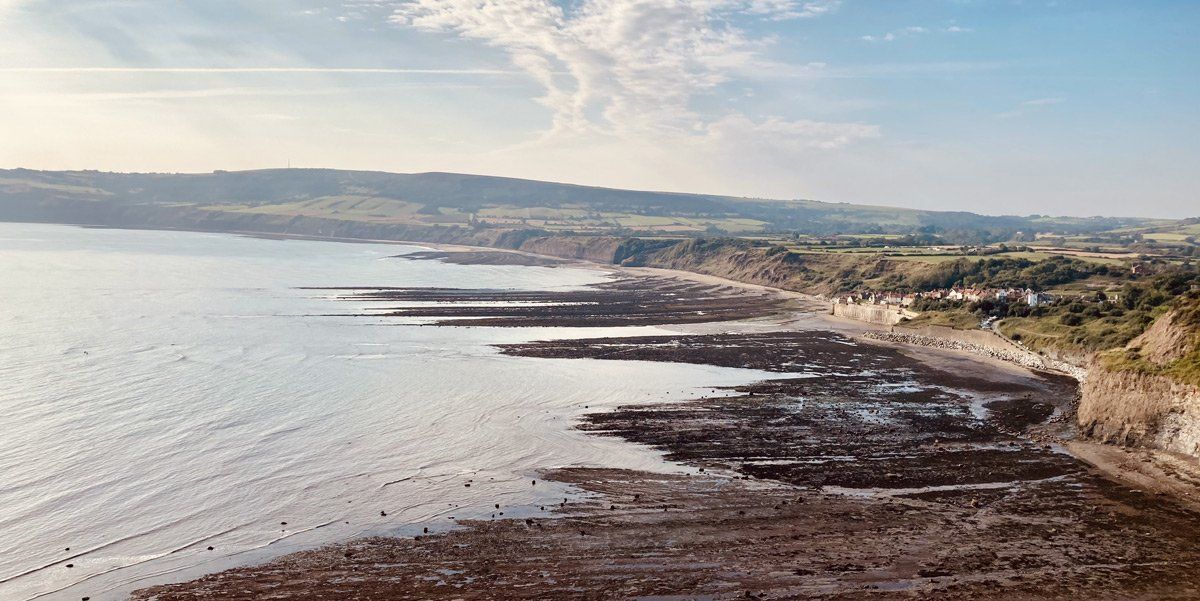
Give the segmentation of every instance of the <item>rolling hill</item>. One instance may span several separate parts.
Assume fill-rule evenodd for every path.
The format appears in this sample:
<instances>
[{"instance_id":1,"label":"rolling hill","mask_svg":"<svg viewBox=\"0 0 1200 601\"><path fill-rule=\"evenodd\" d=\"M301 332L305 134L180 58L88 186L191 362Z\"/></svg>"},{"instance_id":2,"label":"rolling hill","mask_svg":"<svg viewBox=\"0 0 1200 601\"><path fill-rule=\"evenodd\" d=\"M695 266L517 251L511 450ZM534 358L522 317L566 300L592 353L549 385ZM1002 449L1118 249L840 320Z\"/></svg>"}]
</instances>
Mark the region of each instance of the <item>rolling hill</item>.
<instances>
[{"instance_id":1,"label":"rolling hill","mask_svg":"<svg viewBox=\"0 0 1200 601\"><path fill-rule=\"evenodd\" d=\"M828 235L832 234L929 235L954 243L979 243L1011 239L1017 232L1074 235L1162 224L1158 221L1126 218L1057 218L1041 216L996 216L800 200L773 200L697 194L623 190L508 178L447 173L406 174L322 169L282 169L194 174L109 173L93 171L40 171L17 169L0 171L0 220L79 223L123 227L169 227L278 232L289 225L312 231L313 219L342 236L427 240L432 228L492 234L532 231L577 235L700 237L718 235Z\"/></svg>"}]
</instances>

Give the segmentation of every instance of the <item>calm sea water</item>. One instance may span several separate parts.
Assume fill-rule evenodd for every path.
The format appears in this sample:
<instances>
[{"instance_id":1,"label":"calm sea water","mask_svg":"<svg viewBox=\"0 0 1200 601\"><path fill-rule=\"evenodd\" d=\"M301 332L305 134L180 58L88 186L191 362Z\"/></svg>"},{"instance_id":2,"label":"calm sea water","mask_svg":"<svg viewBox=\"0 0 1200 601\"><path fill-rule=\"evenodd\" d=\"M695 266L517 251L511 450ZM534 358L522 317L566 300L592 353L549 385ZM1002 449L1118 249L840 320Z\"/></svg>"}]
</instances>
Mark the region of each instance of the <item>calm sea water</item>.
<instances>
[{"instance_id":1,"label":"calm sea water","mask_svg":"<svg viewBox=\"0 0 1200 601\"><path fill-rule=\"evenodd\" d=\"M369 310L370 304L338 302L302 286L419 286L542 289L572 288L603 280L608 274L585 269L508 266L464 266L387 258L417 247L258 239L214 234L111 230L0 223L0 599L115 599L148 584L180 579L314 545L377 532L406 533L424 524L449 525L449 517L490 516L497 502L512 516L565 492L547 483L531 484L537 469L574 464L674 470L650 449L570 430L576 415L621 403L696 396L709 388L770 377L760 372L685 365L606 361L530 359L500 356L490 344L560 337L663 333L653 328L437 328L373 317L323 317L319 314Z\"/></svg>"}]
</instances>

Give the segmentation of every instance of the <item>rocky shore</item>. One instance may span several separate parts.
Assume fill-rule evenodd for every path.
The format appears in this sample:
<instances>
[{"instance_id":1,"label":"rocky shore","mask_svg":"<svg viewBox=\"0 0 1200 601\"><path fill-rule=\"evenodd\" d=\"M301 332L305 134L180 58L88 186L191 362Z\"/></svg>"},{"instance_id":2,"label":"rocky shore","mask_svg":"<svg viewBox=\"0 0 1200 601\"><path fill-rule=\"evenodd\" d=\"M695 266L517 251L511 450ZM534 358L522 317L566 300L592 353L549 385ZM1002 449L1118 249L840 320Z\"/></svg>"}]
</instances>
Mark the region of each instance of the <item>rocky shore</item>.
<instances>
[{"instance_id":1,"label":"rocky shore","mask_svg":"<svg viewBox=\"0 0 1200 601\"><path fill-rule=\"evenodd\" d=\"M1087 377L1087 370L1069 363L1044 357L1032 352L1014 347L1010 349L947 338L894 331L869 331L864 333L863 337L880 341L951 350L965 351L978 355L1007 362L1029 369L1062 373L1081 381Z\"/></svg>"},{"instance_id":2,"label":"rocky shore","mask_svg":"<svg viewBox=\"0 0 1200 601\"><path fill-rule=\"evenodd\" d=\"M529 518L464 522L447 534L354 541L137 593L138 600L255 599L611 599L615 598L802 599L1004 599L1131 598L1186 599L1200 595L1200 516L1166 498L1117 485L1060 449L1030 441L1028 433L1070 426L1047 421L1054 410L1070 406L1075 386L1068 378L1013 375L979 363L945 372L891 348L863 345L827 331L563 341L506 346L504 353L531 357L671 361L767 369L787 376L729 391L729 395L667 404L639 405L587 416L579 426L589 432L653 446L689 470L684 473L654 473L578 467L550 469L540 477L570 484L586 494L581 500L560 502Z\"/></svg>"},{"instance_id":3,"label":"rocky shore","mask_svg":"<svg viewBox=\"0 0 1200 601\"><path fill-rule=\"evenodd\" d=\"M633 277L623 276L585 289L561 291L526 291L475 289L409 288L326 288L314 289L333 293L338 300L384 302L395 305L355 315L364 317L421 318L443 326L542 327L558 326L584 327L678 324L720 322L766 317L776 314L797 303L773 293L725 284L708 284L671 277Z\"/></svg>"},{"instance_id":4,"label":"rocky shore","mask_svg":"<svg viewBox=\"0 0 1200 601\"><path fill-rule=\"evenodd\" d=\"M450 533L352 541L135 593L133 599L167 601L231 599L747 599L1062 599L1095 598L1195 599L1200 596L1200 514L1167 496L1120 484L1048 441L1072 438L1073 422L1054 417L1072 414L1078 386L1071 377L998 368L995 363L877 344L822 330L776 331L546 341L500 347L503 354L532 358L678 362L774 371L780 377L691 400L650 404L636 400L613 411L585 415L577 427L594 435L614 437L660 450L671 463L662 474L578 466L550 467L538 477L574 486L583 496L532 509L532 517L461 522ZM643 324L686 314L663 310L626 283L609 299L647 308L627 315L625 324ZM894 334L876 340L970 352L1020 364L1020 354L1008 356L946 340ZM621 324L619 312L551 310L546 318L554 325ZM671 291L728 302L730 291L646 282L657 298ZM454 291L422 291L441 300L459 298ZM677 308L700 300L678 297L667 304Z\"/></svg>"}]
</instances>

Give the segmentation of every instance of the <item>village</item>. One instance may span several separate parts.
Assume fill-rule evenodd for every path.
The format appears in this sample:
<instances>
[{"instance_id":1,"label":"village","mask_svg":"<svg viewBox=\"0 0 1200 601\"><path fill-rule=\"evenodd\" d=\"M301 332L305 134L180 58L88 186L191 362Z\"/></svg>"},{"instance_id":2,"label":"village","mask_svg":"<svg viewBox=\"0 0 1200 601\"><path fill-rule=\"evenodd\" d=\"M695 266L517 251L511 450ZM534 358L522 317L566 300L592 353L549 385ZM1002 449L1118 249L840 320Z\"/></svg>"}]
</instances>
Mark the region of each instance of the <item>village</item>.
<instances>
[{"instance_id":1,"label":"village","mask_svg":"<svg viewBox=\"0 0 1200 601\"><path fill-rule=\"evenodd\" d=\"M1031 307L1049 305L1055 301L1055 297L1048 293L1029 289L1007 288L974 288L954 287L923 292L909 293L864 291L838 295L833 300L834 304L851 305L891 305L899 307L911 307L921 299L942 300L966 302L980 302L986 300L994 300L1005 304L1020 299Z\"/></svg>"}]
</instances>

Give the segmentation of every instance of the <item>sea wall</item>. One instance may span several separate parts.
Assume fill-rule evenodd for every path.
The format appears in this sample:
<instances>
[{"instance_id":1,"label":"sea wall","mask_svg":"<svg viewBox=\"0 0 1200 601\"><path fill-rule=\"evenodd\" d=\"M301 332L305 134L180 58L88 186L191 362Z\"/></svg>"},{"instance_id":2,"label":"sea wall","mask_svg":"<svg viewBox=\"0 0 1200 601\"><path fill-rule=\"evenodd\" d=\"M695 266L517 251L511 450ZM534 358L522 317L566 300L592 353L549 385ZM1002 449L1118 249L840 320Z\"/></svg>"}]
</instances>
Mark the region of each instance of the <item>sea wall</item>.
<instances>
[{"instance_id":1,"label":"sea wall","mask_svg":"<svg viewBox=\"0 0 1200 601\"><path fill-rule=\"evenodd\" d=\"M983 330L961 330L940 326L926 326L918 328L894 327L889 332L866 332L863 337L892 342L896 342L921 346L964 351L979 355L1001 360L1031 369L1061 373L1084 382L1088 376L1087 370L1075 365L1045 357L1011 343L997 334Z\"/></svg>"},{"instance_id":2,"label":"sea wall","mask_svg":"<svg viewBox=\"0 0 1200 601\"><path fill-rule=\"evenodd\" d=\"M927 337L936 338L991 348L997 351L1014 352L1035 354L1020 347L993 331L980 329L970 330L955 329L951 327L932 325L916 327L899 326L892 331Z\"/></svg>"},{"instance_id":3,"label":"sea wall","mask_svg":"<svg viewBox=\"0 0 1200 601\"><path fill-rule=\"evenodd\" d=\"M877 324L890 326L900 323L905 316L898 307L883 305L868 305L832 303L832 315Z\"/></svg>"}]
</instances>

